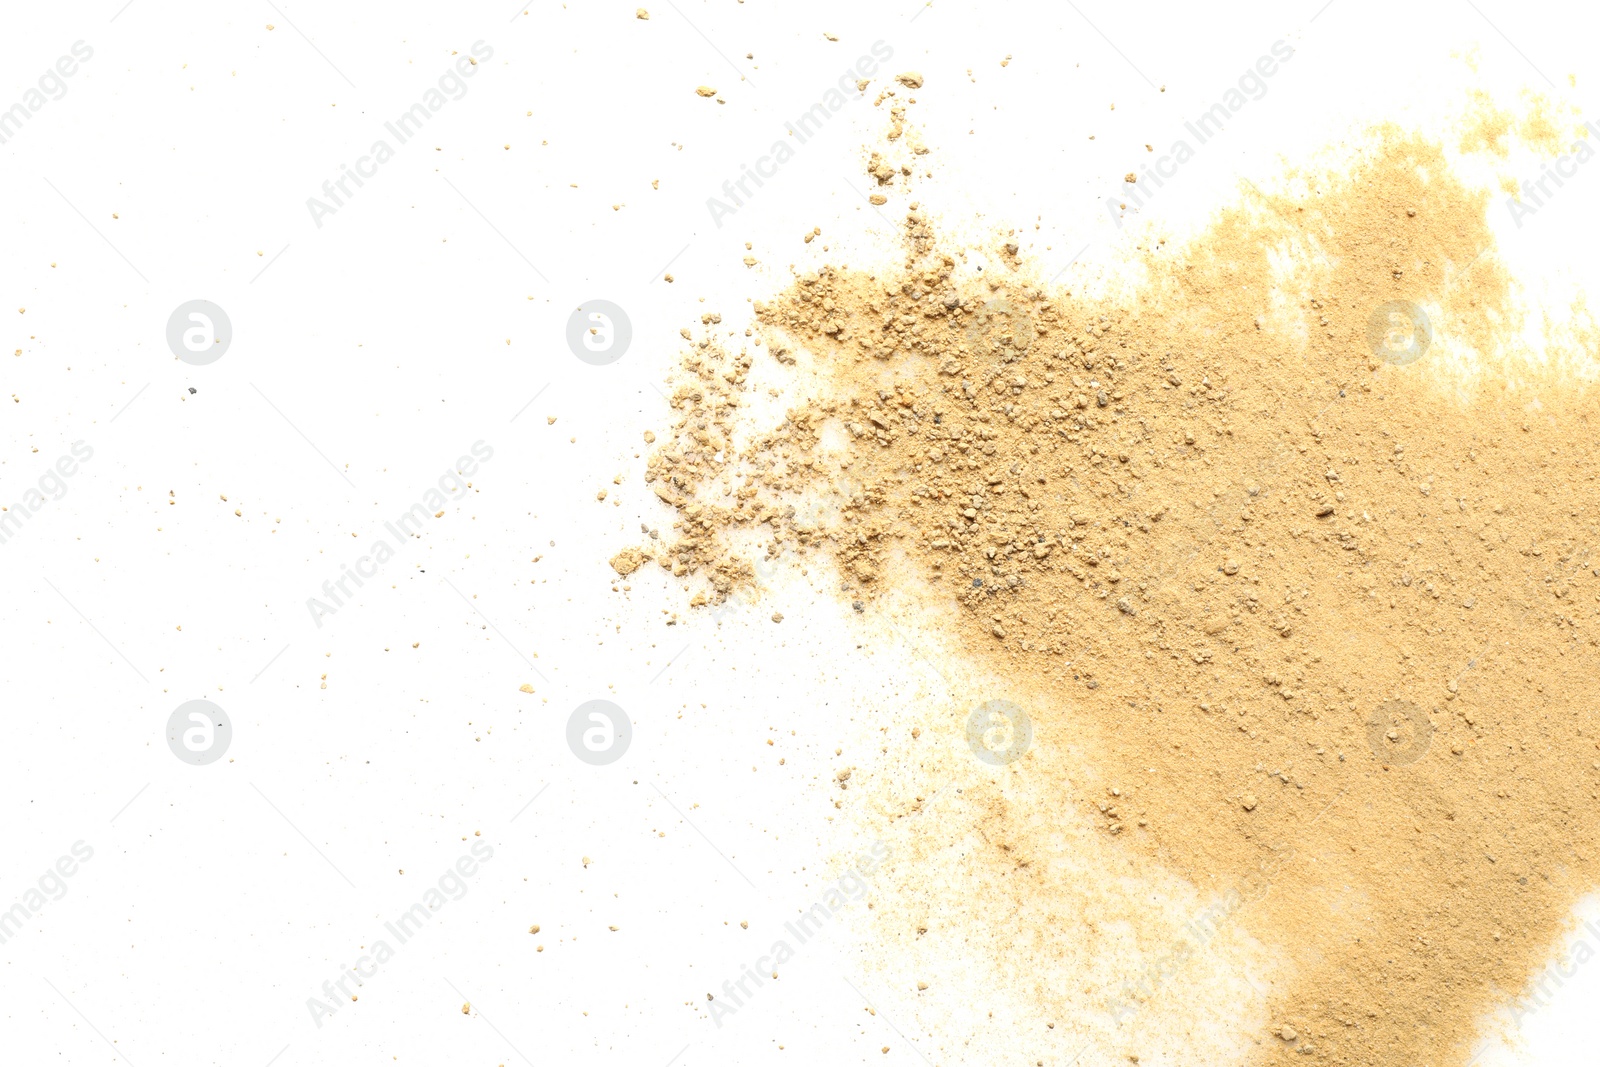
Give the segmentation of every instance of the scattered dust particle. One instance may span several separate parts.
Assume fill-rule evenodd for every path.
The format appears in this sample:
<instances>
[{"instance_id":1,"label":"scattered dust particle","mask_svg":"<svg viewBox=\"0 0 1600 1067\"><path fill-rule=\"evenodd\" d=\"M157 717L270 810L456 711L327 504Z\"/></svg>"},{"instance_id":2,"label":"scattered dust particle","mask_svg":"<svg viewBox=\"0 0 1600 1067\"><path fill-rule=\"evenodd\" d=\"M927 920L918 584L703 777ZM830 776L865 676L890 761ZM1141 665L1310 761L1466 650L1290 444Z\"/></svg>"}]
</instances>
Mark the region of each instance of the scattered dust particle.
<instances>
[{"instance_id":1,"label":"scattered dust particle","mask_svg":"<svg viewBox=\"0 0 1600 1067\"><path fill-rule=\"evenodd\" d=\"M715 88L703 85L696 88L695 93L703 98L715 97L717 91Z\"/></svg>"},{"instance_id":2,"label":"scattered dust particle","mask_svg":"<svg viewBox=\"0 0 1600 1067\"><path fill-rule=\"evenodd\" d=\"M607 490L601 489L596 492L596 500L603 502L607 496Z\"/></svg>"},{"instance_id":3,"label":"scattered dust particle","mask_svg":"<svg viewBox=\"0 0 1600 1067\"><path fill-rule=\"evenodd\" d=\"M529 931L530 934L535 934L539 933L541 928L539 924L534 924L530 926Z\"/></svg>"},{"instance_id":4,"label":"scattered dust particle","mask_svg":"<svg viewBox=\"0 0 1600 1067\"><path fill-rule=\"evenodd\" d=\"M650 20L650 13L644 8L641 7L636 10L635 18L641 20Z\"/></svg>"},{"instance_id":5,"label":"scattered dust particle","mask_svg":"<svg viewBox=\"0 0 1600 1067\"><path fill-rule=\"evenodd\" d=\"M783 613L775 612L771 617L772 622L777 623L781 623L784 618Z\"/></svg>"},{"instance_id":6,"label":"scattered dust particle","mask_svg":"<svg viewBox=\"0 0 1600 1067\"><path fill-rule=\"evenodd\" d=\"M1241 805L1245 811L1252 811L1257 807L1258 801L1256 797L1252 794L1246 794L1241 801Z\"/></svg>"},{"instance_id":7,"label":"scattered dust particle","mask_svg":"<svg viewBox=\"0 0 1600 1067\"><path fill-rule=\"evenodd\" d=\"M650 430L646 430L643 434L643 440L648 444L654 443L656 439L656 436L654 432Z\"/></svg>"},{"instance_id":8,"label":"scattered dust particle","mask_svg":"<svg viewBox=\"0 0 1600 1067\"><path fill-rule=\"evenodd\" d=\"M618 552L609 561L612 568L620 575L626 576L637 570L642 564L645 558L643 553L637 548L629 547Z\"/></svg>"},{"instance_id":9,"label":"scattered dust particle","mask_svg":"<svg viewBox=\"0 0 1600 1067\"><path fill-rule=\"evenodd\" d=\"M547 416L547 425L554 425L557 420L557 416Z\"/></svg>"},{"instance_id":10,"label":"scattered dust particle","mask_svg":"<svg viewBox=\"0 0 1600 1067\"><path fill-rule=\"evenodd\" d=\"M896 75L895 80L905 86L914 89L920 89L924 83L924 79L921 73L914 71L907 71Z\"/></svg>"},{"instance_id":11,"label":"scattered dust particle","mask_svg":"<svg viewBox=\"0 0 1600 1067\"><path fill-rule=\"evenodd\" d=\"M529 683L524 683L519 688L519 692L531 694L535 692L534 687Z\"/></svg>"},{"instance_id":12,"label":"scattered dust particle","mask_svg":"<svg viewBox=\"0 0 1600 1067\"><path fill-rule=\"evenodd\" d=\"M471 1009L470 1002L465 1002L461 1008L461 1012L464 1016L470 1014Z\"/></svg>"}]
</instances>

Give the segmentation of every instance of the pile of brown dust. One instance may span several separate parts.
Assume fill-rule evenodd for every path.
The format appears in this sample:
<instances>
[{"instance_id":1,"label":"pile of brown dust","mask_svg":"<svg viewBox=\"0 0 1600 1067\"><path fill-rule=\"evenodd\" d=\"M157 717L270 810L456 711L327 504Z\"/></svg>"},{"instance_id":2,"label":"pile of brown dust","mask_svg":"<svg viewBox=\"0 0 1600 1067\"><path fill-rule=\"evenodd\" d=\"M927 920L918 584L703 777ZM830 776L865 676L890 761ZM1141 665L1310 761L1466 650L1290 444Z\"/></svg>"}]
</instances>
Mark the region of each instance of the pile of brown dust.
<instances>
[{"instance_id":1,"label":"pile of brown dust","mask_svg":"<svg viewBox=\"0 0 1600 1067\"><path fill-rule=\"evenodd\" d=\"M833 563L846 598L870 618L891 586L924 605L912 625L939 627L1029 712L1036 736L1022 758L996 769L969 758L964 795L992 914L1077 922L1049 906L1066 892L1048 858L1054 813L1095 821L1111 846L1182 877L1286 963L1271 996L1272 1027L1250 1038L1257 1062L1467 1063L1479 1021L1544 966L1579 897L1597 887L1592 845L1600 831L1600 708L1597 403L1572 359L1519 357L1525 322L1485 221L1489 193L1459 183L1437 143L1387 127L1334 168L1308 169L1220 211L1196 239L1140 250L1140 280L1093 296L1045 286L1004 238L987 258L945 248L919 205L904 203L904 263L892 271L810 270L756 309L749 342L730 345L714 311L691 341L672 400L677 422L649 458L649 486L678 511L677 538L644 551L713 603L755 582L758 559ZM889 823L920 808L924 782L874 781L861 767L829 805L866 804ZM750 433L754 366L775 360L799 396L777 426ZM879 916L886 942L913 941L946 918L930 896ZM886 194L903 193L918 153L895 140L871 164ZM1096 992L1113 1016L1165 995L1162 981L1141 979ZM904 736L914 772L932 783L952 747ZM1426 309L1431 343L1413 363L1408 343L1405 304ZM1050 940L998 940L1020 971ZM1056 991L1030 987L1039 1014L1066 1023ZM954 834L946 820L919 832ZM957 736L968 708L948 716Z\"/></svg>"}]
</instances>

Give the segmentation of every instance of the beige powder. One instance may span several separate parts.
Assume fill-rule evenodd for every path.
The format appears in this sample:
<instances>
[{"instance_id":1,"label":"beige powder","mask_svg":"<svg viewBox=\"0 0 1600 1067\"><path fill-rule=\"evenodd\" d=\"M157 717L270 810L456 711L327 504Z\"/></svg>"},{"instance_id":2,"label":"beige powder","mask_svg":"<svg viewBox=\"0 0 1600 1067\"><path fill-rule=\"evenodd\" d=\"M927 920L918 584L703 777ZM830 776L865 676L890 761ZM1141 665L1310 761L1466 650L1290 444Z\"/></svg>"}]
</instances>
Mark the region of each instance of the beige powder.
<instances>
[{"instance_id":1,"label":"beige powder","mask_svg":"<svg viewBox=\"0 0 1600 1067\"><path fill-rule=\"evenodd\" d=\"M1186 885L1232 952L1264 945L1274 962L1269 1012L1241 1042L1255 1062L1467 1063L1477 1021L1542 967L1579 896L1595 888L1600 788L1600 606L1596 396L1583 385L1593 334L1528 361L1516 349L1526 324L1485 222L1489 194L1458 181L1442 148L1388 127L1332 167L1309 168L1220 212L1194 240L1139 251L1139 284L1090 297L1044 286L1005 236L980 274L913 203L905 211L903 264L877 275L824 267L756 308L758 344L729 351L708 312L672 395L678 421L650 456L647 482L679 514L676 540L652 556L712 603L756 584L756 559L832 562L844 597L887 626L931 629L1028 712L1036 735L1024 756L998 770L972 758L963 736L969 704L931 716L920 737L894 729L895 750L826 800L908 840L873 913L876 943L907 960L941 937L951 953L985 952L1030 1061L1068 1031L1115 1034L1135 1056L1141 1032L1211 968L1206 948L1172 954L1170 924L1138 908L1114 871ZM1374 346L1374 312L1393 301L1426 308L1433 341L1416 363L1392 362L1405 337ZM791 376L790 408L775 427L756 431L750 375L758 359ZM1078 988L1064 988L1062 960L1095 945L1132 949L1160 965L1137 976L1077 967ZM868 164L885 188L900 192L912 160L897 107L892 140ZM937 821L914 819L933 794L954 781ZM1075 1025L1085 1004L1098 1006L1110 1024ZM1107 875L1097 887L1074 876L1086 863ZM624 574L645 556L623 553L612 564Z\"/></svg>"}]
</instances>

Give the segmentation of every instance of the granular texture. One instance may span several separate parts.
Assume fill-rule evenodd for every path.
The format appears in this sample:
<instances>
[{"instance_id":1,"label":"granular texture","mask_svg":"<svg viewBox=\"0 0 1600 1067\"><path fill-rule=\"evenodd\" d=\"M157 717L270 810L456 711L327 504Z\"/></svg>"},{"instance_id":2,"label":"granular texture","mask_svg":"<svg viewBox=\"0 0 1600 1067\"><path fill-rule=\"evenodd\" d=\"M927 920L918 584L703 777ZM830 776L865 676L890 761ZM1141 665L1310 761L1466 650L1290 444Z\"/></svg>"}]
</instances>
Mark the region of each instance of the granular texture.
<instances>
[{"instance_id":1,"label":"granular texture","mask_svg":"<svg viewBox=\"0 0 1600 1067\"><path fill-rule=\"evenodd\" d=\"M1138 249L1133 276L1076 293L1044 284L1003 235L987 253L944 248L926 211L904 204L904 260L891 270L810 270L756 309L747 345L730 347L713 311L691 342L672 399L679 421L650 457L647 481L678 512L677 537L650 557L691 584L698 605L755 584L758 561L832 563L844 597L901 625L934 628L1028 712L1036 735L1024 756L997 769L977 762L959 738L969 707L949 709L943 748L924 736L879 769L860 767L840 797L888 825L921 809L931 784L956 775L962 800L919 828L925 860L961 877L941 881L905 864L874 918L883 944L908 946L962 916L965 951L988 951L1005 996L1065 1029L1082 1003L1096 1004L1135 1043L1139 1014L1175 992L1191 953L1146 975L1100 978L1094 988L1066 990L1040 978L1071 941L1111 937L1054 859L1067 824L1095 825L1109 853L1194 886L1210 917L1267 948L1275 960L1267 1020L1243 1042L1254 1062L1467 1063L1481 1018L1524 990L1597 880L1593 851L1600 828L1600 573L1592 331L1580 323L1528 355L1531 327L1485 223L1490 194L1456 180L1443 147L1389 127L1329 164L1297 171L1225 208L1193 239ZM761 425L751 373L759 360L789 408ZM1162 932L1119 917L1146 959L1162 954ZM887 149L872 164L893 178L901 161ZM889 588L919 604L914 615L890 607ZM940 854L952 839L965 841L959 863Z\"/></svg>"}]
</instances>

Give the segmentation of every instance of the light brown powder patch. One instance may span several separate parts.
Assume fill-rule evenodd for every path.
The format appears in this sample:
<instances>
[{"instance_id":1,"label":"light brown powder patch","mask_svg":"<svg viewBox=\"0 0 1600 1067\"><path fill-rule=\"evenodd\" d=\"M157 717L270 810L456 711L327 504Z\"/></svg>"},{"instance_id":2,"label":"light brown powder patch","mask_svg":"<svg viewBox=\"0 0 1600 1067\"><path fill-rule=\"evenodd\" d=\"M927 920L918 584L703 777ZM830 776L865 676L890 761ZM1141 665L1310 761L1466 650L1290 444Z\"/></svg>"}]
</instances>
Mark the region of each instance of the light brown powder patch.
<instances>
[{"instance_id":1,"label":"light brown powder patch","mask_svg":"<svg viewBox=\"0 0 1600 1067\"><path fill-rule=\"evenodd\" d=\"M1000 773L966 758L963 705L942 718L943 745L909 741L879 768L857 767L850 792L829 800L892 832L946 781L964 785L894 873L876 917L881 943L907 953L951 915L979 925L985 912L1027 922L967 931L1032 1019L1062 1019L1089 998L1133 1035L1193 978L1099 975L1084 993L1045 982L1072 933L1101 937L1081 886L1059 862L1064 826L1089 824L1145 879L1167 871L1279 960L1269 1025L1245 1036L1257 1062L1466 1063L1476 1021L1541 965L1579 896L1593 889L1600 755L1597 613L1595 395L1581 383L1588 351L1529 361L1518 348L1527 324L1484 222L1488 193L1459 183L1437 144L1387 128L1336 169L1306 170L1222 210L1196 241L1145 252L1140 286L1094 298L1048 288L1002 248L1003 277L974 274L913 203L906 214L904 264L880 275L822 268L755 309L761 344L733 353L707 334L691 345L672 399L679 421L650 458L650 486L679 512L677 540L654 558L716 602L790 554L832 561L848 598L897 627L932 627L1029 710L1037 731L1031 750ZM1420 361L1396 366L1368 340L1375 311L1394 302L1424 309L1434 338ZM752 433L744 423L753 363L771 356L802 391L777 427ZM1147 956L1162 952L1161 923L1107 904L1096 912Z\"/></svg>"}]
</instances>

